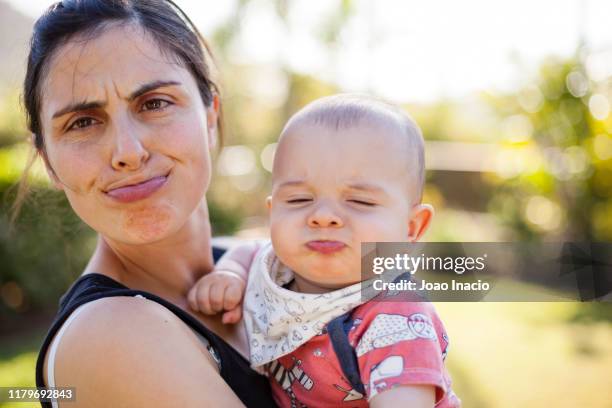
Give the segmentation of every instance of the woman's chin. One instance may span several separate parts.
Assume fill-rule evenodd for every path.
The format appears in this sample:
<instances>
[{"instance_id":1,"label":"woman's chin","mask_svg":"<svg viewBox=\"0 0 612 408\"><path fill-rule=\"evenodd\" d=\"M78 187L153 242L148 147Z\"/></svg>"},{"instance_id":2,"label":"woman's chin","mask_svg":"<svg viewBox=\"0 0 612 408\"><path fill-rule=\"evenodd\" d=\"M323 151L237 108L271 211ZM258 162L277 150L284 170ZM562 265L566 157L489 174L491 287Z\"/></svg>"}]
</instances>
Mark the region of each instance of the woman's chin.
<instances>
[{"instance_id":1,"label":"woman's chin","mask_svg":"<svg viewBox=\"0 0 612 408\"><path fill-rule=\"evenodd\" d=\"M170 234L172 229L172 220L175 218L173 212L168 208L156 206L154 207L146 207L141 209L128 211L123 216L121 228L124 232L126 241L143 244L157 242Z\"/></svg>"}]
</instances>

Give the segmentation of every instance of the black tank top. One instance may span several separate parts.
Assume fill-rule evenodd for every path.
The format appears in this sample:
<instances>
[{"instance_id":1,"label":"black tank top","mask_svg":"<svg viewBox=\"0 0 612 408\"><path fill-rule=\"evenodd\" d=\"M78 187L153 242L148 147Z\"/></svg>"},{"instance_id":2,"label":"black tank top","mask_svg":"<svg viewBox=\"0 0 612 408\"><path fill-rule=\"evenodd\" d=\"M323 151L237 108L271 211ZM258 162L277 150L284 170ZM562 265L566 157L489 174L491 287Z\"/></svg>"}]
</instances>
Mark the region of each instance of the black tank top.
<instances>
[{"instance_id":1,"label":"black tank top","mask_svg":"<svg viewBox=\"0 0 612 408\"><path fill-rule=\"evenodd\" d=\"M221 338L204 326L195 318L177 306L155 295L144 291L132 290L118 282L102 274L93 273L80 277L61 298L59 310L45 338L37 359L36 370L36 383L38 387L45 387L43 374L44 358L50 346L51 340L74 310L84 304L102 298L120 296L132 296L140 295L165 307L177 316L188 326L207 340L215 351L220 361L220 375L232 390L247 407L275 407L268 381L265 377L251 369L248 361ZM213 254L216 261L224 251L213 247ZM42 408L51 408L51 402L41 402Z\"/></svg>"}]
</instances>

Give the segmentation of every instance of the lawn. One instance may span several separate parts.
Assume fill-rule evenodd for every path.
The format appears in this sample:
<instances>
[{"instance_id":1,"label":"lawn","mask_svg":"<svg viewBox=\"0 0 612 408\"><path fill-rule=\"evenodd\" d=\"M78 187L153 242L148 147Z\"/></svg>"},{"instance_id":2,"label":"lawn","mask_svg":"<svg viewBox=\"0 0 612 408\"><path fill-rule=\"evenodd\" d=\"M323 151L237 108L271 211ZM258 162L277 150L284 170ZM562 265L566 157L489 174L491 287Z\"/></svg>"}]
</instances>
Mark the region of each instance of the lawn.
<instances>
[{"instance_id":1,"label":"lawn","mask_svg":"<svg viewBox=\"0 0 612 408\"><path fill-rule=\"evenodd\" d=\"M0 338L0 386L7 387L14 387L35 386L35 379L34 374L38 347L42 342L47 327L28 331L20 336L12 336L9 338ZM39 403L21 403L0 403L0 408L25 408L40 407Z\"/></svg>"},{"instance_id":2,"label":"lawn","mask_svg":"<svg viewBox=\"0 0 612 408\"><path fill-rule=\"evenodd\" d=\"M444 322L450 338L451 346L447 362L458 393L468 408L493 407L497 408L516 407L572 407L607 408L612 407L612 342L611 305L596 310L605 310L593 321L571 322L592 309L592 305L576 303L437 303L436 307Z\"/></svg>"}]
</instances>

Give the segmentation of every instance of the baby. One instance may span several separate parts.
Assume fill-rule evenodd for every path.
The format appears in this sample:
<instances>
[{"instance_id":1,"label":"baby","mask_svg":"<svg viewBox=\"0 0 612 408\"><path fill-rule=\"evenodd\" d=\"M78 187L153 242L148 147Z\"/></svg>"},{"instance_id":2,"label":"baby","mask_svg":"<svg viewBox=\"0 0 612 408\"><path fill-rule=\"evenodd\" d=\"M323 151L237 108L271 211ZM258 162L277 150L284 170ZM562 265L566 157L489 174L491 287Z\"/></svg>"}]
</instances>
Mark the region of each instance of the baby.
<instances>
[{"instance_id":1,"label":"baby","mask_svg":"<svg viewBox=\"0 0 612 408\"><path fill-rule=\"evenodd\" d=\"M450 388L450 379L443 363L449 340L432 305L426 302L408 302L393 294L380 294L381 300L368 299L362 291L361 254L361 242L414 242L420 238L428 226L433 213L432 207L420 203L424 178L424 151L421 133L416 124L395 106L369 97L353 95L337 95L316 100L294 115L283 130L276 150L272 175L272 195L267 200L270 216L271 244L249 243L230 250L219 262L214 271L201 279L189 294L190 307L205 313L223 312L224 323L236 323L243 314L249 340L251 364L269 376L276 402L282 407L386 407L390 406L433 407L458 407L461 403Z\"/></svg>"}]
</instances>

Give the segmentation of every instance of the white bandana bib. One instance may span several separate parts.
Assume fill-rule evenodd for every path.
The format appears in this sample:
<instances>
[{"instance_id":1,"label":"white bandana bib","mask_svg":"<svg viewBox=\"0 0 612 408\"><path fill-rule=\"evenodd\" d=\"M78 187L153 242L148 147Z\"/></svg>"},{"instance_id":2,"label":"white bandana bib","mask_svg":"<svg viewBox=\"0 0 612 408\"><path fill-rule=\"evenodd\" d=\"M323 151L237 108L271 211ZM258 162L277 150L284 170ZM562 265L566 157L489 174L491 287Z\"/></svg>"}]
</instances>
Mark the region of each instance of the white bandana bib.
<instances>
[{"instance_id":1,"label":"white bandana bib","mask_svg":"<svg viewBox=\"0 0 612 408\"><path fill-rule=\"evenodd\" d=\"M344 288L321 294L299 293L281 287L293 280L293 272L278 260L269 242L257 252L250 269L247 288L244 300L243 313L250 349L250 359L252 367L257 368L293 351L316 335L320 334L328 322L365 302L361 292L362 284L367 285L363 281Z\"/></svg>"}]
</instances>

